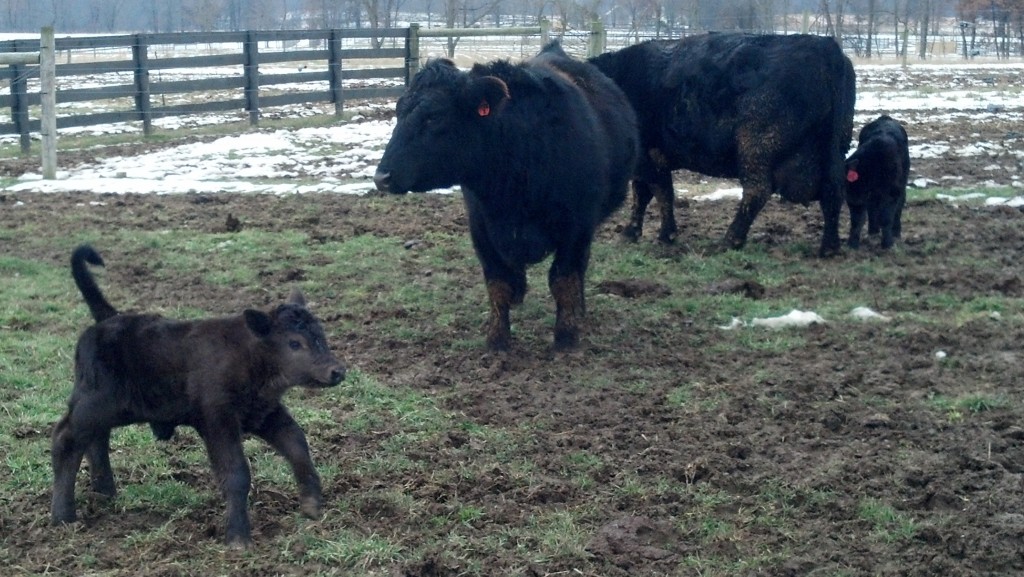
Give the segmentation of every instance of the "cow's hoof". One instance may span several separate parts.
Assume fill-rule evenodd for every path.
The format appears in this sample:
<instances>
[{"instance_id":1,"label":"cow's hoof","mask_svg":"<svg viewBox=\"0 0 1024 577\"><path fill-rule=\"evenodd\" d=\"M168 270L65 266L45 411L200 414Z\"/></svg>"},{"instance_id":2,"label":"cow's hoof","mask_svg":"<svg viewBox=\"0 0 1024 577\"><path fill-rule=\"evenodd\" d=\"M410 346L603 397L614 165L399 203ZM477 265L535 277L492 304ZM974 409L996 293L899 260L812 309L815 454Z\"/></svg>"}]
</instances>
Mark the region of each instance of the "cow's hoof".
<instances>
[{"instance_id":1,"label":"cow's hoof","mask_svg":"<svg viewBox=\"0 0 1024 577\"><path fill-rule=\"evenodd\" d=\"M554 351L568 351L577 348L579 344L579 336L578 331L556 331L553 346Z\"/></svg>"},{"instance_id":2,"label":"cow's hoof","mask_svg":"<svg viewBox=\"0 0 1024 577\"><path fill-rule=\"evenodd\" d=\"M722 243L722 247L726 250L738 250L743 248L747 239L743 238L743 239L730 236L726 236Z\"/></svg>"},{"instance_id":3,"label":"cow's hoof","mask_svg":"<svg viewBox=\"0 0 1024 577\"><path fill-rule=\"evenodd\" d=\"M488 336L486 343L489 350L493 352L504 352L509 350L511 341L510 337L504 336Z\"/></svg>"},{"instance_id":4,"label":"cow's hoof","mask_svg":"<svg viewBox=\"0 0 1024 577\"><path fill-rule=\"evenodd\" d=\"M626 242L633 243L638 241L642 234L642 230L632 225L631 225L624 228L619 234L620 239Z\"/></svg>"},{"instance_id":5,"label":"cow's hoof","mask_svg":"<svg viewBox=\"0 0 1024 577\"><path fill-rule=\"evenodd\" d=\"M829 258L836 257L841 255L841 251L838 245L836 246L822 246L819 252L819 258Z\"/></svg>"},{"instance_id":6,"label":"cow's hoof","mask_svg":"<svg viewBox=\"0 0 1024 577\"><path fill-rule=\"evenodd\" d=\"M658 242L665 245L673 245L675 242L678 235L677 231L669 231L671 232L663 233L659 234L658 238Z\"/></svg>"}]
</instances>

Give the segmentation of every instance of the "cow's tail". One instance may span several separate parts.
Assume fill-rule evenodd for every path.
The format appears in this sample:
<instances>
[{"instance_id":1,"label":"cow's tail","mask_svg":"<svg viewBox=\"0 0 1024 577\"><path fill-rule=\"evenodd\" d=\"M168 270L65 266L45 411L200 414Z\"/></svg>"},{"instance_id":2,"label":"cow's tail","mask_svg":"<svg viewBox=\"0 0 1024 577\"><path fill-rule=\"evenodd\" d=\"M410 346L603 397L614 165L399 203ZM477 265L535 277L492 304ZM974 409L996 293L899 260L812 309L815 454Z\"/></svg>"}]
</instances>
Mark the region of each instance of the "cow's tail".
<instances>
[{"instance_id":1,"label":"cow's tail","mask_svg":"<svg viewBox=\"0 0 1024 577\"><path fill-rule=\"evenodd\" d=\"M71 257L72 276L85 301L88 306L93 317L97 323L105 320L118 314L118 312L105 298L88 268L86 263L98 266L104 266L104 262L98 253L89 245L81 245L74 250Z\"/></svg>"},{"instance_id":2,"label":"cow's tail","mask_svg":"<svg viewBox=\"0 0 1024 577\"><path fill-rule=\"evenodd\" d=\"M834 73L832 77L836 79L835 89L836 93L835 106L833 110L833 146L839 155L844 158L850 147L853 135L853 119L856 95L855 72L851 61L842 53L842 49L837 46L836 51L838 61L833 64Z\"/></svg>"}]
</instances>

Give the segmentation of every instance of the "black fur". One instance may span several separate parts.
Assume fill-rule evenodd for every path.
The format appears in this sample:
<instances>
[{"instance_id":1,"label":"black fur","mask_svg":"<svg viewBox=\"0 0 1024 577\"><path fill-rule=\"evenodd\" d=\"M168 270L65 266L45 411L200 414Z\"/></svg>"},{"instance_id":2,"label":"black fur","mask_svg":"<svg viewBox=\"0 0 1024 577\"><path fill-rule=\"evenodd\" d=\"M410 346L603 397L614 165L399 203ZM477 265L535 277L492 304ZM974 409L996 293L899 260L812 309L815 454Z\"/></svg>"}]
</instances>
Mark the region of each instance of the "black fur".
<instances>
[{"instance_id":1,"label":"black fur","mask_svg":"<svg viewBox=\"0 0 1024 577\"><path fill-rule=\"evenodd\" d=\"M852 64L833 39L809 35L757 35L737 33L713 33L674 40L649 41L595 57L589 60L621 87L638 113L642 151L635 180L632 219L622 234L633 241L641 236L645 211L652 198L657 198L661 213L660 242L673 242L677 233L673 204L675 199L671 170L683 168L718 177L739 178L744 196L724 239L728 248L742 247L752 222L773 193L798 203L820 202L825 223L820 253L827 256L840 250L838 227L844 192L843 163L851 141L856 79Z\"/></svg>"},{"instance_id":2,"label":"black fur","mask_svg":"<svg viewBox=\"0 0 1024 577\"><path fill-rule=\"evenodd\" d=\"M419 192L460 184L467 209L471 239L482 267L491 306L486 342L491 349L506 349L510 343L509 308L521 302L526 292L526 267L554 254L548 282L556 303L555 347L575 347L584 310L583 285L594 230L624 201L637 156L638 139L635 116L623 92L593 66L567 57L558 45L549 45L536 57L519 65L502 60L460 71L449 60L435 60L426 64L397 103L397 123L374 177L379 189L394 193Z\"/></svg>"},{"instance_id":3,"label":"black fur","mask_svg":"<svg viewBox=\"0 0 1024 577\"><path fill-rule=\"evenodd\" d=\"M86 329L79 338L75 355L75 382L66 413L53 429L51 453L54 475L51 517L54 524L75 521L74 481L83 456L88 460L92 490L113 497L116 490L108 453L111 429L135 423L149 422L157 438L167 439L178 425L194 427L204 441L216 478L227 501L227 543L245 547L251 540L247 501L250 483L248 464L242 449L242 435L253 434L266 440L290 463L299 486L302 512L309 516L319 516L322 501L320 481L311 461L304 433L282 404L282 396L291 386L324 387L337 385L344 377L345 367L330 353L319 321L305 308L305 299L295 290L288 301L267 313L251 309L232 317L179 321L152 314L119 314L103 297L85 263L102 264L102 258L89 246L81 246L72 253L72 274L97 323Z\"/></svg>"}]
</instances>

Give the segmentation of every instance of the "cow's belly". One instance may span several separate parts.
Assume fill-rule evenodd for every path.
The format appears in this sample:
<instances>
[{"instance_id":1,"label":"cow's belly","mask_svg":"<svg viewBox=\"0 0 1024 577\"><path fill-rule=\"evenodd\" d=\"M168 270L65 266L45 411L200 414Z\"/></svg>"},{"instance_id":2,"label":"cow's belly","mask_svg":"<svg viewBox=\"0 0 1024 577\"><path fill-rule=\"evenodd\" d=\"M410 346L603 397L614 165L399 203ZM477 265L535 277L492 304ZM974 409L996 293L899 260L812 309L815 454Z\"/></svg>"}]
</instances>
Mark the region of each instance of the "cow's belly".
<instances>
[{"instance_id":1,"label":"cow's belly","mask_svg":"<svg viewBox=\"0 0 1024 577\"><path fill-rule=\"evenodd\" d=\"M515 265L534 264L541 261L554 250L554 244L545 229L536 223L529 222L515 225L510 225L506 223L495 223L489 228L490 236L495 248L506 262Z\"/></svg>"}]
</instances>

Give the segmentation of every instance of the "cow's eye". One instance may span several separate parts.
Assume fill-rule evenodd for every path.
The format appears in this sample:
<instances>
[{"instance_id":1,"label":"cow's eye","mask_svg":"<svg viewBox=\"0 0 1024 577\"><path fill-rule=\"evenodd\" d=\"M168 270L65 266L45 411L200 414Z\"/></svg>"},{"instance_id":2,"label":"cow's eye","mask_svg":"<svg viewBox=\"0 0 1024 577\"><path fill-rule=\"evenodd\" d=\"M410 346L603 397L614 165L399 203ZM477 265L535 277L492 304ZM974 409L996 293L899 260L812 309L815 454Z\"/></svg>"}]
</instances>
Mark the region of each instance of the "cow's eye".
<instances>
[{"instance_id":1,"label":"cow's eye","mask_svg":"<svg viewBox=\"0 0 1024 577\"><path fill-rule=\"evenodd\" d=\"M289 347L293 350L298 350L302 348L302 345L300 341L296 340L290 340L289 343Z\"/></svg>"}]
</instances>

